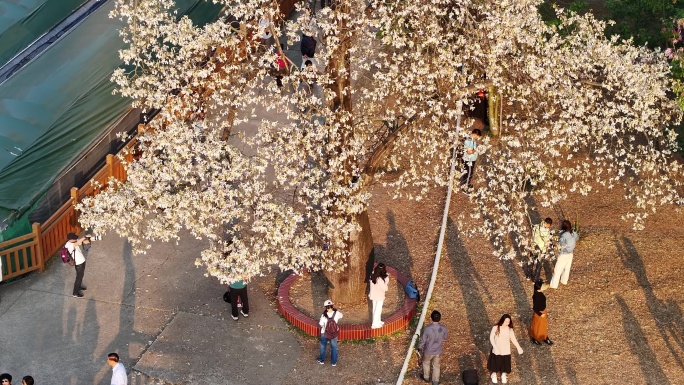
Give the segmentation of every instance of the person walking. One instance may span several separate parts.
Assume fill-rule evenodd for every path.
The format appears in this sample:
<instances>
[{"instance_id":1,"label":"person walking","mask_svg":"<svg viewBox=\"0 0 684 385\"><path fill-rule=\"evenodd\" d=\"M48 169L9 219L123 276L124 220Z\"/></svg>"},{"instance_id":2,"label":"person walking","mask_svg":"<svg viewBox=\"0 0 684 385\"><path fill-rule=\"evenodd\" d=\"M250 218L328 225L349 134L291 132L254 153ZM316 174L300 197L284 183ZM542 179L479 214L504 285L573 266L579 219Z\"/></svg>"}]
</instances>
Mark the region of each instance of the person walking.
<instances>
[{"instance_id":1,"label":"person walking","mask_svg":"<svg viewBox=\"0 0 684 385\"><path fill-rule=\"evenodd\" d=\"M317 362L324 365L327 346L328 342L330 342L331 350L331 363L333 367L337 365L338 357L338 347L339 321L343 316L342 312L338 311L334 306L333 302L329 299L324 302L324 311L320 318L319 323L321 327L320 344L320 350Z\"/></svg>"},{"instance_id":2,"label":"person walking","mask_svg":"<svg viewBox=\"0 0 684 385\"><path fill-rule=\"evenodd\" d=\"M553 345L553 343L548 336L548 319L546 303L546 295L542 292L548 288L548 284L543 283L543 280L538 279L534 284L534 292L532 297L533 301L533 315L529 330L530 342L540 346L542 341L549 345Z\"/></svg>"},{"instance_id":3,"label":"person walking","mask_svg":"<svg viewBox=\"0 0 684 385\"><path fill-rule=\"evenodd\" d=\"M120 360L118 353L108 353L108 363L112 368L112 372L111 385L126 385L128 384L126 371L124 365L118 361Z\"/></svg>"},{"instance_id":4,"label":"person walking","mask_svg":"<svg viewBox=\"0 0 684 385\"><path fill-rule=\"evenodd\" d=\"M558 243L560 248L559 255L555 265L554 272L550 283L550 287L557 290L559 282L565 285L567 285L571 268L575 246L579 238L579 234L573 231L571 223L568 219L561 222L561 235Z\"/></svg>"},{"instance_id":5,"label":"person walking","mask_svg":"<svg viewBox=\"0 0 684 385\"><path fill-rule=\"evenodd\" d=\"M473 129L469 138L465 139L464 144L463 156L464 172L460 179L460 184L466 188L471 189L473 188L472 181L472 177L479 152L477 140L481 138L482 132L478 129Z\"/></svg>"},{"instance_id":6,"label":"person walking","mask_svg":"<svg viewBox=\"0 0 684 385\"><path fill-rule=\"evenodd\" d=\"M443 349L443 342L447 339L448 335L446 326L440 323L441 319L441 313L434 309L430 316L432 323L424 328L418 348L422 353L423 357L422 361L423 371L421 375L421 379L426 382L430 382L430 375L431 377L432 385L438 385L440 376L440 360Z\"/></svg>"},{"instance_id":7,"label":"person walking","mask_svg":"<svg viewBox=\"0 0 684 385\"><path fill-rule=\"evenodd\" d=\"M385 323L381 321L382 307L385 299L385 295L388 290L389 277L386 271L386 267L384 263L378 263L374 269L370 281L370 289L368 297L372 303L372 321L371 328L374 329L381 328Z\"/></svg>"},{"instance_id":8,"label":"person walking","mask_svg":"<svg viewBox=\"0 0 684 385\"><path fill-rule=\"evenodd\" d=\"M511 355L510 342L514 344L519 354L523 354L523 350L520 346L515 336L513 328L513 323L509 314L504 314L496 325L492 329L490 333L490 342L492 347L487 364L487 368L491 373L491 379L493 383L498 383L497 374L501 374L501 383L507 383L507 375L511 373Z\"/></svg>"},{"instance_id":9,"label":"person walking","mask_svg":"<svg viewBox=\"0 0 684 385\"><path fill-rule=\"evenodd\" d=\"M238 304L240 301L242 303L242 307L239 312L244 317L249 317L249 304L247 290L247 283L245 283L243 279L229 284L231 304L231 316L236 322L238 319Z\"/></svg>"},{"instance_id":10,"label":"person walking","mask_svg":"<svg viewBox=\"0 0 684 385\"><path fill-rule=\"evenodd\" d=\"M550 228L553 222L552 219L547 217L543 222L534 226L532 231L534 252L532 267L530 274L532 274L526 278L534 281L538 280L542 265L541 261L543 256L548 253L551 245L550 241L551 237Z\"/></svg>"},{"instance_id":11,"label":"person walking","mask_svg":"<svg viewBox=\"0 0 684 385\"><path fill-rule=\"evenodd\" d=\"M76 276L72 293L73 297L81 298L84 296L82 291L87 289L85 285L83 285L83 281L86 265L86 260L81 247L86 238L80 238L74 233L67 233L67 241L64 247L68 250L74 261L75 265Z\"/></svg>"}]
</instances>

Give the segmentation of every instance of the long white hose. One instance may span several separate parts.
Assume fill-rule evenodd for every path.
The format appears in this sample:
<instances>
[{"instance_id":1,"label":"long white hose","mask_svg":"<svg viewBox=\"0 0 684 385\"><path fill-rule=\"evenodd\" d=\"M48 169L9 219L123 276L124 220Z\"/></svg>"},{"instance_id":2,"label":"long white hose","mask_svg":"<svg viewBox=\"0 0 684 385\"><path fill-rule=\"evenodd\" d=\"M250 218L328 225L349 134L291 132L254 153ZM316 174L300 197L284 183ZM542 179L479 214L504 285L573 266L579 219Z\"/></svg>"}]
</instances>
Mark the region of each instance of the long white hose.
<instances>
[{"instance_id":1,"label":"long white hose","mask_svg":"<svg viewBox=\"0 0 684 385\"><path fill-rule=\"evenodd\" d=\"M457 110L457 119L455 141L453 148L452 160L450 169L450 173L446 200L436 253L431 279L424 300L421 316L410 344L400 373L397 380L396 384L401 385L403 382L415 344L422 330L437 276L440 261L444 238L446 230L450 204L455 171L458 160L456 158L456 149L460 134L462 107L463 103L459 100Z\"/></svg>"}]
</instances>

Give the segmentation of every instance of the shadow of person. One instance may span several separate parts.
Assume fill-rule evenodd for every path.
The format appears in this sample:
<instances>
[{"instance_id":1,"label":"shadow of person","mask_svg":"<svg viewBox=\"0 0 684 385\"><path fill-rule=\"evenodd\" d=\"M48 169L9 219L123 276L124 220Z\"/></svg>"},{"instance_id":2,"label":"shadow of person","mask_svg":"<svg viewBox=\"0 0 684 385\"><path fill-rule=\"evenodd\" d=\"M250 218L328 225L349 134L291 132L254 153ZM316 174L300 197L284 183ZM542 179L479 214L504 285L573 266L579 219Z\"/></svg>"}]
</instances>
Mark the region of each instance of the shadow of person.
<instances>
[{"instance_id":1,"label":"shadow of person","mask_svg":"<svg viewBox=\"0 0 684 385\"><path fill-rule=\"evenodd\" d=\"M392 210L388 210L386 215L387 221L389 227L387 233L387 244L390 245L387 250L384 250L382 255L378 249L377 259L384 262L393 267L400 272L401 272L411 277L413 264L406 239L397 228L395 215ZM391 251L392 255L387 255Z\"/></svg>"},{"instance_id":2,"label":"shadow of person","mask_svg":"<svg viewBox=\"0 0 684 385\"><path fill-rule=\"evenodd\" d=\"M644 378L650 383L662 385L671 383L658 363L657 358L650 347L647 339L637 319L632 312L625 301L621 296L616 295L616 299L622 313L623 323L622 321L626 339L629 341L631 351L638 360L642 370Z\"/></svg>"},{"instance_id":3,"label":"shadow of person","mask_svg":"<svg viewBox=\"0 0 684 385\"><path fill-rule=\"evenodd\" d=\"M483 296L490 302L492 297L472 261L460 237L455 223L449 218L447 224L447 231L449 235L446 242L447 255L463 298L463 304L465 308L471 336L475 344L486 357L490 350L488 335L491 327ZM486 369L483 362L475 362L470 366L484 373Z\"/></svg>"},{"instance_id":4,"label":"shadow of person","mask_svg":"<svg viewBox=\"0 0 684 385\"><path fill-rule=\"evenodd\" d=\"M123 302L129 302L135 305L136 289L135 285L136 281L136 273L135 266L133 262L133 253L131 244L127 241L124 242L121 262L111 259L111 263L123 263L124 267L124 273L121 298L122 305L119 311L118 331L117 335L112 338L110 343L104 348L102 356L93 354L93 365L98 365L106 368L106 374L99 384L106 385L110 383L110 370L107 364L107 353L116 352L120 357L120 362L123 363L129 376L135 363L141 358L139 357L128 357L128 346L130 341L136 341L139 333L134 330L136 306L123 306Z\"/></svg>"},{"instance_id":5,"label":"shadow of person","mask_svg":"<svg viewBox=\"0 0 684 385\"><path fill-rule=\"evenodd\" d=\"M622 237L621 242L616 239L615 244L624 266L629 270L633 272L638 284L642 288L646 300L646 304L671 355L680 368L684 369L684 363L679 352L684 349L684 337L682 329L684 321L681 310L677 303L671 300L665 301L658 299L648 278L646 268L642 259L630 239L626 237Z\"/></svg>"}]
</instances>

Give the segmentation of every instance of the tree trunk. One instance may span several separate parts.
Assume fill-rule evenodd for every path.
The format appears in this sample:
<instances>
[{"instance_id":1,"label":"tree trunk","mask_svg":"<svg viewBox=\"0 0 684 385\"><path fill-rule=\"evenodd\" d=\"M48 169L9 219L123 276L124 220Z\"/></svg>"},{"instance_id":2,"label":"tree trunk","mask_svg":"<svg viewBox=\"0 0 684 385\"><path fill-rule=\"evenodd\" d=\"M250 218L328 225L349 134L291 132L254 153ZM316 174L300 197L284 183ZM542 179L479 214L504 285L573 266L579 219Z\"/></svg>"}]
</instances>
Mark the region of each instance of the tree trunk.
<instances>
[{"instance_id":1,"label":"tree trunk","mask_svg":"<svg viewBox=\"0 0 684 385\"><path fill-rule=\"evenodd\" d=\"M500 115L501 94L500 94L495 86L489 84L488 89L488 109L487 107L489 122L489 127L491 131L494 136L498 136L500 129L499 125Z\"/></svg>"},{"instance_id":2,"label":"tree trunk","mask_svg":"<svg viewBox=\"0 0 684 385\"><path fill-rule=\"evenodd\" d=\"M350 239L347 246L350 252L346 261L347 267L339 272L326 272L325 274L331 285L329 292L330 299L335 303L352 303L362 301L365 297L367 282L367 278L370 274L374 263L373 240L368 213L365 211L355 217L361 228L360 231L351 234Z\"/></svg>"}]
</instances>

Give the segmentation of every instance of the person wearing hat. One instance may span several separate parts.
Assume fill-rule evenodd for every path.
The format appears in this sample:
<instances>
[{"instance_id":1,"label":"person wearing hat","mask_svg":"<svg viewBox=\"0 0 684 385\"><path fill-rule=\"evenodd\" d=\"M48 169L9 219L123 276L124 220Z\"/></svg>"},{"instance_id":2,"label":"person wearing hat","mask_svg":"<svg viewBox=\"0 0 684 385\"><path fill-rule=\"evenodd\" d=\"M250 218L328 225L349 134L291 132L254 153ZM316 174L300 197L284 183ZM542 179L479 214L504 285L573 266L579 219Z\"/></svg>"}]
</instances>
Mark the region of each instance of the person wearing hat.
<instances>
[{"instance_id":1,"label":"person wearing hat","mask_svg":"<svg viewBox=\"0 0 684 385\"><path fill-rule=\"evenodd\" d=\"M334 307L332 301L328 299L324 303L325 309L319 321L319 325L321 326L320 347L320 353L317 362L324 365L327 346L328 342L330 342L331 348L331 365L336 367L338 358L338 335L339 329L338 322L344 315Z\"/></svg>"},{"instance_id":2,"label":"person wearing hat","mask_svg":"<svg viewBox=\"0 0 684 385\"><path fill-rule=\"evenodd\" d=\"M72 295L77 298L81 298L84 296L81 290L86 290L86 286L82 284L85 270L86 262L81 246L86 239L87 238L80 238L74 233L68 233L67 237L67 241L64 247L66 248L74 260L76 273L76 278L74 283Z\"/></svg>"},{"instance_id":3,"label":"person wearing hat","mask_svg":"<svg viewBox=\"0 0 684 385\"><path fill-rule=\"evenodd\" d=\"M533 315L529 330L530 342L540 346L542 341L551 346L553 343L548 336L548 322L546 306L546 297L543 292L550 286L539 279L534 282L534 292L532 297L533 301Z\"/></svg>"}]
</instances>

